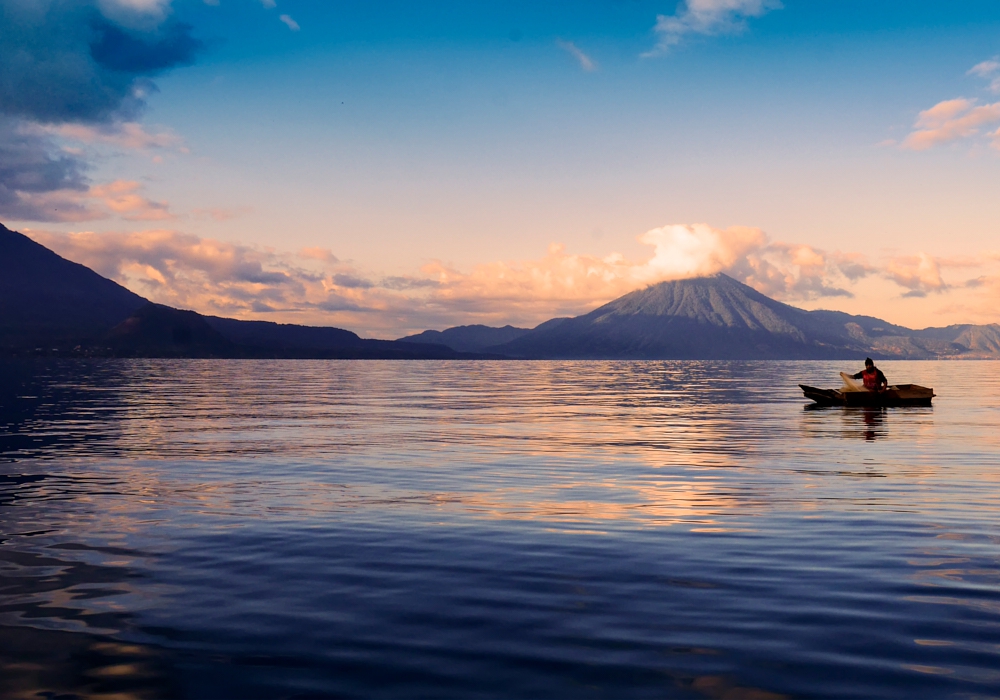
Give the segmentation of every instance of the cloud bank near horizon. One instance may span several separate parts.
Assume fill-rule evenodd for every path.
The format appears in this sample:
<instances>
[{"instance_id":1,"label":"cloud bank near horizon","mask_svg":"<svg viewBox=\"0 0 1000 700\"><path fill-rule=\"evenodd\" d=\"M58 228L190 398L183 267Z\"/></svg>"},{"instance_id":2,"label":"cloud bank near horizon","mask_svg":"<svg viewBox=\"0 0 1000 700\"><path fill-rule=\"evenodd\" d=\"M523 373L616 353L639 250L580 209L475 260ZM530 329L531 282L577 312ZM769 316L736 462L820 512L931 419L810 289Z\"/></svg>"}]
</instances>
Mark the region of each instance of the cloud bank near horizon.
<instances>
[{"instance_id":1,"label":"cloud bank near horizon","mask_svg":"<svg viewBox=\"0 0 1000 700\"><path fill-rule=\"evenodd\" d=\"M603 257L570 253L555 243L541 259L484 263L464 272L441 261L428 262L416 274L389 276L363 270L322 247L282 252L204 238L168 229L115 233L26 231L34 240L121 283L152 300L209 314L345 327L370 335L394 338L414 331L473 323L532 326L553 317L582 314L621 295L658 282L725 273L771 297L791 303L852 297L852 287L867 278L892 284L901 298L943 295L958 289L972 289L988 295L1000 290L1000 254L985 254L978 259L948 260L920 254L873 261L859 254L826 251L805 245L771 241L761 229L748 227L714 228L705 224L673 224L648 231L637 238L653 250L647 260L631 261L616 252ZM950 267L985 273L962 282L948 283L942 271Z\"/></svg>"}]
</instances>

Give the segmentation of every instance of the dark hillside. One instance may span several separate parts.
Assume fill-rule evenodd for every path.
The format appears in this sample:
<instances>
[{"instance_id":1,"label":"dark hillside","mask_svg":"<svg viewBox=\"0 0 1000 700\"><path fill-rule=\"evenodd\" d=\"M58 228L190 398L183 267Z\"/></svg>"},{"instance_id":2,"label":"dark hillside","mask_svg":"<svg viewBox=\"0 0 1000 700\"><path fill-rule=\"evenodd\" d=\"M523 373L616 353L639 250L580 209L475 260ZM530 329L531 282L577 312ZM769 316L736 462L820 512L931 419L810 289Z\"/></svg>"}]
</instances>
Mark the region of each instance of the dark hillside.
<instances>
[{"instance_id":1,"label":"dark hillside","mask_svg":"<svg viewBox=\"0 0 1000 700\"><path fill-rule=\"evenodd\" d=\"M478 324L453 327L442 331L431 330L398 339L402 342L443 345L458 351L471 352L480 352L489 347L509 342L529 332L530 329L520 328L509 325L497 328Z\"/></svg>"},{"instance_id":2,"label":"dark hillside","mask_svg":"<svg viewBox=\"0 0 1000 700\"><path fill-rule=\"evenodd\" d=\"M350 331L332 327L316 327L277 323L264 321L249 321L209 316L204 316L205 321L214 329L234 343L276 351L289 350L328 350L333 348L360 347L365 343L358 335Z\"/></svg>"},{"instance_id":3,"label":"dark hillside","mask_svg":"<svg viewBox=\"0 0 1000 700\"><path fill-rule=\"evenodd\" d=\"M0 348L23 347L38 345L73 346L84 340L98 338L148 302L120 285L99 275L86 267L65 259L23 235L0 225Z\"/></svg>"}]
</instances>

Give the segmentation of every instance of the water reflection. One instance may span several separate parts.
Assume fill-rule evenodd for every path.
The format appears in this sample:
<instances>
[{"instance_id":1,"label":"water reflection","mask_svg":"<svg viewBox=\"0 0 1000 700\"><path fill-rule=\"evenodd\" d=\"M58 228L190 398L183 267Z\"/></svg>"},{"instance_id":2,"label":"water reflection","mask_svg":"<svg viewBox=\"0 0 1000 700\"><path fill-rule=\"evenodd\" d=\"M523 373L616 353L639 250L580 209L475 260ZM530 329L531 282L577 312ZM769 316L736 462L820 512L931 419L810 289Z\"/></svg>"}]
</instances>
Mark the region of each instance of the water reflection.
<instances>
[{"instance_id":1,"label":"water reflection","mask_svg":"<svg viewBox=\"0 0 1000 700\"><path fill-rule=\"evenodd\" d=\"M803 409L798 387L782 385L790 375L820 386L838 367L824 363L464 363L128 361L0 366L0 627L0 694L15 696L409 696L926 697L993 693L1000 654L990 635L1000 627L999 442L993 427L1000 386L989 365L918 363L892 368L894 374L931 386L946 370L950 390L934 409Z\"/></svg>"},{"instance_id":2,"label":"water reflection","mask_svg":"<svg viewBox=\"0 0 1000 700\"><path fill-rule=\"evenodd\" d=\"M808 404L803 407L806 412L819 414L821 420L828 421L837 418L842 426L841 433L844 437L855 438L861 438L868 442L873 442L877 439L887 437L887 419L892 411L916 412L926 414L933 410L928 407L911 407L890 409L886 407L851 407L823 406L816 404Z\"/></svg>"},{"instance_id":3,"label":"water reflection","mask_svg":"<svg viewBox=\"0 0 1000 700\"><path fill-rule=\"evenodd\" d=\"M116 440L119 430L128 423L121 404L124 386L123 364L115 362L0 360L0 462L24 458L49 458L62 457L68 452L101 451Z\"/></svg>"},{"instance_id":4,"label":"water reflection","mask_svg":"<svg viewBox=\"0 0 1000 700\"><path fill-rule=\"evenodd\" d=\"M865 440L870 442L875 440L877 435L881 432L886 409L879 407L863 407L861 410L865 427L864 434Z\"/></svg>"},{"instance_id":5,"label":"water reflection","mask_svg":"<svg viewBox=\"0 0 1000 700\"><path fill-rule=\"evenodd\" d=\"M6 698L51 698L55 699L84 698L119 698L123 700L178 697L181 693L175 680L175 670L161 650L153 646L118 642L111 638L44 629L26 625L10 626L0 624L0 690Z\"/></svg>"}]
</instances>

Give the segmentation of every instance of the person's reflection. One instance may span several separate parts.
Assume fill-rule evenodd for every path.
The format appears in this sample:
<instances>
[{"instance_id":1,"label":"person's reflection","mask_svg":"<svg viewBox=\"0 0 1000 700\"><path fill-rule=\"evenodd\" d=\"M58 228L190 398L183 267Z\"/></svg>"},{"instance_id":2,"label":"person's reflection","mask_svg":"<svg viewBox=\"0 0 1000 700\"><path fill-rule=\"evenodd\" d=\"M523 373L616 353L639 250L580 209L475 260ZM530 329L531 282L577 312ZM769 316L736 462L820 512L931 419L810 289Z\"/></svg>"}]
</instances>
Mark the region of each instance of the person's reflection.
<instances>
[{"instance_id":1,"label":"person's reflection","mask_svg":"<svg viewBox=\"0 0 1000 700\"><path fill-rule=\"evenodd\" d=\"M863 420L865 425L864 436L866 441L873 442L882 431L884 414L884 408L880 407L863 407Z\"/></svg>"}]
</instances>

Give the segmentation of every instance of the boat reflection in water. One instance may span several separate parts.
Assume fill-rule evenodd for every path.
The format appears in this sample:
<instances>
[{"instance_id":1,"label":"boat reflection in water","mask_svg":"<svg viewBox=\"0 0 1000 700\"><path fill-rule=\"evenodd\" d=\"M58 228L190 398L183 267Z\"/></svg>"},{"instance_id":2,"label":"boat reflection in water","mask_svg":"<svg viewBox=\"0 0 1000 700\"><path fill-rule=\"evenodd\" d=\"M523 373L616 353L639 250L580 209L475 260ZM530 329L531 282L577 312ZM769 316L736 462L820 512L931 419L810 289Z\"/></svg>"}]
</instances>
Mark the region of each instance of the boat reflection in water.
<instances>
[{"instance_id":1,"label":"boat reflection in water","mask_svg":"<svg viewBox=\"0 0 1000 700\"><path fill-rule=\"evenodd\" d=\"M894 409L886 407L874 406L840 407L813 403L804 405L803 410L807 412L839 417L843 436L852 438L859 437L870 442L887 435L886 423L890 411L903 409Z\"/></svg>"},{"instance_id":2,"label":"boat reflection in water","mask_svg":"<svg viewBox=\"0 0 1000 700\"><path fill-rule=\"evenodd\" d=\"M874 441L882 427L886 409L881 407L864 407L859 410L861 410L865 426L864 436L867 441Z\"/></svg>"}]
</instances>

